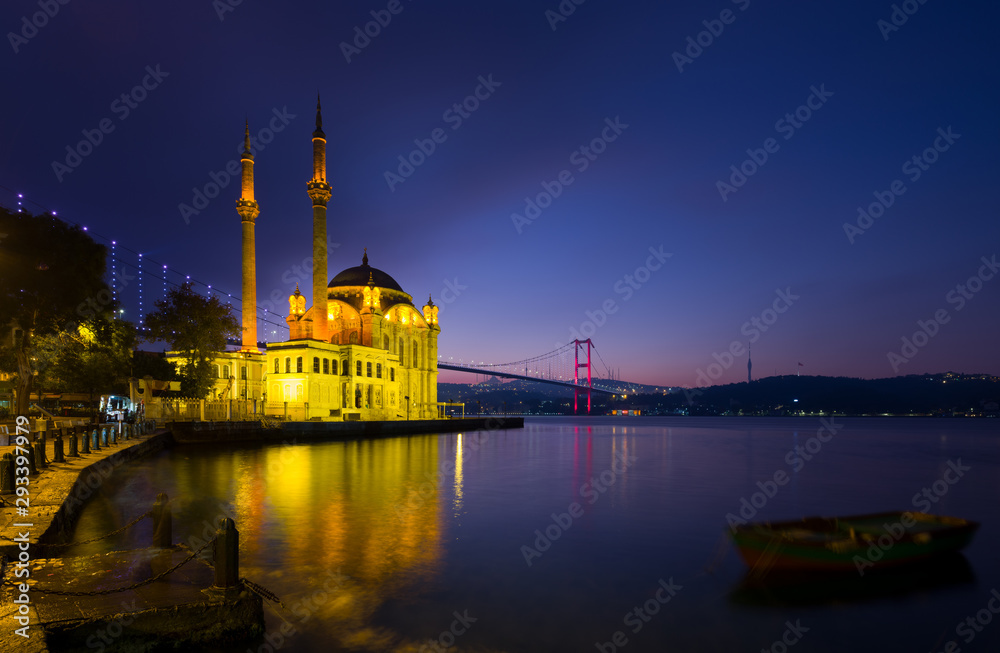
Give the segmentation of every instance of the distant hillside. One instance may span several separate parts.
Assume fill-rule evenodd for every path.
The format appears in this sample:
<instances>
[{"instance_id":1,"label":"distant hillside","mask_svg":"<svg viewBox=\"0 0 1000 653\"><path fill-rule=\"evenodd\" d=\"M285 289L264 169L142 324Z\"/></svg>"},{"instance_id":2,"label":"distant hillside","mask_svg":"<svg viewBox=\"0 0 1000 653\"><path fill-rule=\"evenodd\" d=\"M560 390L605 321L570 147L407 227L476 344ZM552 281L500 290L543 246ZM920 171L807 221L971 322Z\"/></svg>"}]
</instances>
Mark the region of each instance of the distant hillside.
<instances>
[{"instance_id":1,"label":"distant hillside","mask_svg":"<svg viewBox=\"0 0 1000 653\"><path fill-rule=\"evenodd\" d=\"M614 409L638 409L644 414L737 415L780 415L830 413L850 415L997 415L1000 399L1000 377L982 374L943 373L868 380L848 377L784 376L769 377L748 383L739 383L701 388L664 390L643 394L629 394L625 399L595 393L592 398L594 412L604 413ZM465 402L467 411L544 413L572 413L573 389L525 381L502 382L492 380L479 384L438 384L439 400Z\"/></svg>"}]
</instances>

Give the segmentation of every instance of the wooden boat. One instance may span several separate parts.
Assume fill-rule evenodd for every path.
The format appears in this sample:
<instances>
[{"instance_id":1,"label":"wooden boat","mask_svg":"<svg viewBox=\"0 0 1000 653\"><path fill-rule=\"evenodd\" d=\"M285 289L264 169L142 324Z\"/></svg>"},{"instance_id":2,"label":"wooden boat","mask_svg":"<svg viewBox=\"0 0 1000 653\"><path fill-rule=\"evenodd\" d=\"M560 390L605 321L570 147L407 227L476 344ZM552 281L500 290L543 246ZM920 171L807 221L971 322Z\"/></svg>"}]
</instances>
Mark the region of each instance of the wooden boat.
<instances>
[{"instance_id":1,"label":"wooden boat","mask_svg":"<svg viewBox=\"0 0 1000 653\"><path fill-rule=\"evenodd\" d=\"M945 553L958 551L968 544L979 526L978 522L958 518L901 511L839 517L810 517L800 520L749 523L735 526L732 535L735 545L753 574L761 576L771 571L853 571L863 576L869 569L919 562Z\"/></svg>"}]
</instances>

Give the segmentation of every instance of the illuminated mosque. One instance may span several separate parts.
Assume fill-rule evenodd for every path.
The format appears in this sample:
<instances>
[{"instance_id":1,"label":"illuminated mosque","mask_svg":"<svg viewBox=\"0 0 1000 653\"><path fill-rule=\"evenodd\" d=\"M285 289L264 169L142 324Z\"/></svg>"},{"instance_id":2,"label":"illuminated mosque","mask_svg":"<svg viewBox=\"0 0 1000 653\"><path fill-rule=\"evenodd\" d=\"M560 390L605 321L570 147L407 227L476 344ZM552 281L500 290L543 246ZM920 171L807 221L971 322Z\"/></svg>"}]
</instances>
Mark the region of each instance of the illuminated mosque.
<instances>
[{"instance_id":1,"label":"illuminated mosque","mask_svg":"<svg viewBox=\"0 0 1000 653\"><path fill-rule=\"evenodd\" d=\"M298 286L289 298L288 341L267 344L263 353L257 347L256 268L254 227L260 209L254 195L254 162L247 125L242 156L242 191L236 207L242 222L242 345L238 351L221 353L215 361L227 374L216 374L236 381L238 395L263 402L266 415L308 420L366 420L425 419L437 417L437 369L438 309L431 299L418 311L411 298L389 274L369 265L366 249L360 265L345 269L329 280L327 260L327 205L332 191L326 177L326 138L322 128L321 107L317 101L316 129L312 134L313 172L306 189L312 204L312 306L308 306Z\"/></svg>"}]
</instances>

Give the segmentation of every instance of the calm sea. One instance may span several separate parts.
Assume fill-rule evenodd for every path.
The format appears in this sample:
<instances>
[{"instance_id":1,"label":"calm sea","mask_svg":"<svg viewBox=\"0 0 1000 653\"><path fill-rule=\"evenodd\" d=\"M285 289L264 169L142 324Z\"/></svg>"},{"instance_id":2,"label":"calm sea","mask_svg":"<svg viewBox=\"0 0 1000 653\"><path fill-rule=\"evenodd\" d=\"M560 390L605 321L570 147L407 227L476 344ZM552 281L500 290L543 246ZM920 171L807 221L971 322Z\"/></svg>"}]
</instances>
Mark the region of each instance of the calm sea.
<instances>
[{"instance_id":1,"label":"calm sea","mask_svg":"<svg viewBox=\"0 0 1000 653\"><path fill-rule=\"evenodd\" d=\"M233 517L241 534L241 574L277 594L288 609L266 606L269 635L248 650L325 651L749 651L914 651L1000 651L1000 550L1000 420L813 418L528 418L523 430L419 436L363 441L215 448L179 447L121 469L83 512L75 540L109 531L147 509L160 491L172 497L174 540L193 544L223 516ZM865 583L858 576L832 581L812 578L761 587L747 582L747 569L724 535L743 509L743 516L765 520L916 508L981 521L980 531L962 556L936 568L915 570ZM77 555L147 544L149 521L120 539L75 549Z\"/></svg>"}]
</instances>

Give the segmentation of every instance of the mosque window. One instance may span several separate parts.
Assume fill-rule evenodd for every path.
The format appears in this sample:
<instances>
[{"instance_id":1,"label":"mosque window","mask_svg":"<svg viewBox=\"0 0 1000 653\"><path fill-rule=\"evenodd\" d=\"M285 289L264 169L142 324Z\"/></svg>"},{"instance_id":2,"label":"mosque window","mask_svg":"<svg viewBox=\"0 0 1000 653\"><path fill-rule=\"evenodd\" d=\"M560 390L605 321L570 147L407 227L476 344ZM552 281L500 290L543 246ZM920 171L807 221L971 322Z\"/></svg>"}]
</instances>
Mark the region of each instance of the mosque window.
<instances>
[{"instance_id":1,"label":"mosque window","mask_svg":"<svg viewBox=\"0 0 1000 653\"><path fill-rule=\"evenodd\" d=\"M302 373L303 369L303 360L301 356L300 356L296 358L296 373Z\"/></svg>"},{"instance_id":2,"label":"mosque window","mask_svg":"<svg viewBox=\"0 0 1000 653\"><path fill-rule=\"evenodd\" d=\"M399 338L398 343L398 353L401 366L405 366L404 345L403 338Z\"/></svg>"},{"instance_id":3,"label":"mosque window","mask_svg":"<svg viewBox=\"0 0 1000 653\"><path fill-rule=\"evenodd\" d=\"M356 361L356 376L362 376L362 363L359 359L359 361Z\"/></svg>"},{"instance_id":4,"label":"mosque window","mask_svg":"<svg viewBox=\"0 0 1000 653\"><path fill-rule=\"evenodd\" d=\"M383 349L388 350L390 345L390 340L388 335L384 335L383 338Z\"/></svg>"},{"instance_id":5,"label":"mosque window","mask_svg":"<svg viewBox=\"0 0 1000 653\"><path fill-rule=\"evenodd\" d=\"M227 364L222 367L223 376L224 380L230 378L230 366Z\"/></svg>"},{"instance_id":6,"label":"mosque window","mask_svg":"<svg viewBox=\"0 0 1000 653\"><path fill-rule=\"evenodd\" d=\"M362 389L359 384L355 389L355 408L361 408L362 396Z\"/></svg>"},{"instance_id":7,"label":"mosque window","mask_svg":"<svg viewBox=\"0 0 1000 653\"><path fill-rule=\"evenodd\" d=\"M220 378L220 368L218 364L214 365L214 376L216 379Z\"/></svg>"},{"instance_id":8,"label":"mosque window","mask_svg":"<svg viewBox=\"0 0 1000 653\"><path fill-rule=\"evenodd\" d=\"M419 346L417 342L414 342L412 350L413 352L413 356L412 367L419 367Z\"/></svg>"},{"instance_id":9,"label":"mosque window","mask_svg":"<svg viewBox=\"0 0 1000 653\"><path fill-rule=\"evenodd\" d=\"M395 368L390 367L389 369L390 377L390 382L394 382L395 380Z\"/></svg>"},{"instance_id":10,"label":"mosque window","mask_svg":"<svg viewBox=\"0 0 1000 653\"><path fill-rule=\"evenodd\" d=\"M286 374L291 373L291 361L290 357L286 357L285 360L285 372Z\"/></svg>"},{"instance_id":11,"label":"mosque window","mask_svg":"<svg viewBox=\"0 0 1000 653\"><path fill-rule=\"evenodd\" d=\"M274 373L276 374L280 372L280 359L275 357L274 362Z\"/></svg>"},{"instance_id":12,"label":"mosque window","mask_svg":"<svg viewBox=\"0 0 1000 653\"><path fill-rule=\"evenodd\" d=\"M358 332L356 331L351 331L350 336L350 344L358 344Z\"/></svg>"},{"instance_id":13,"label":"mosque window","mask_svg":"<svg viewBox=\"0 0 1000 653\"><path fill-rule=\"evenodd\" d=\"M328 374L330 373L329 368L329 359L324 358L323 361L323 374Z\"/></svg>"},{"instance_id":14,"label":"mosque window","mask_svg":"<svg viewBox=\"0 0 1000 653\"><path fill-rule=\"evenodd\" d=\"M313 373L319 373L320 371L320 365L319 358L314 356L313 361Z\"/></svg>"},{"instance_id":15,"label":"mosque window","mask_svg":"<svg viewBox=\"0 0 1000 653\"><path fill-rule=\"evenodd\" d=\"M342 373L342 375L347 376L349 376L349 364L348 360L345 359L342 363L341 367Z\"/></svg>"},{"instance_id":16,"label":"mosque window","mask_svg":"<svg viewBox=\"0 0 1000 653\"><path fill-rule=\"evenodd\" d=\"M243 380L247 380L247 368L244 364L240 369L241 379Z\"/></svg>"},{"instance_id":17,"label":"mosque window","mask_svg":"<svg viewBox=\"0 0 1000 653\"><path fill-rule=\"evenodd\" d=\"M376 363L376 378L382 378L382 364L380 363Z\"/></svg>"},{"instance_id":18,"label":"mosque window","mask_svg":"<svg viewBox=\"0 0 1000 653\"><path fill-rule=\"evenodd\" d=\"M331 363L331 368L330 373L333 375L337 375L337 360L332 358Z\"/></svg>"},{"instance_id":19,"label":"mosque window","mask_svg":"<svg viewBox=\"0 0 1000 653\"><path fill-rule=\"evenodd\" d=\"M372 363L367 361L366 366L367 377L372 377Z\"/></svg>"}]
</instances>

